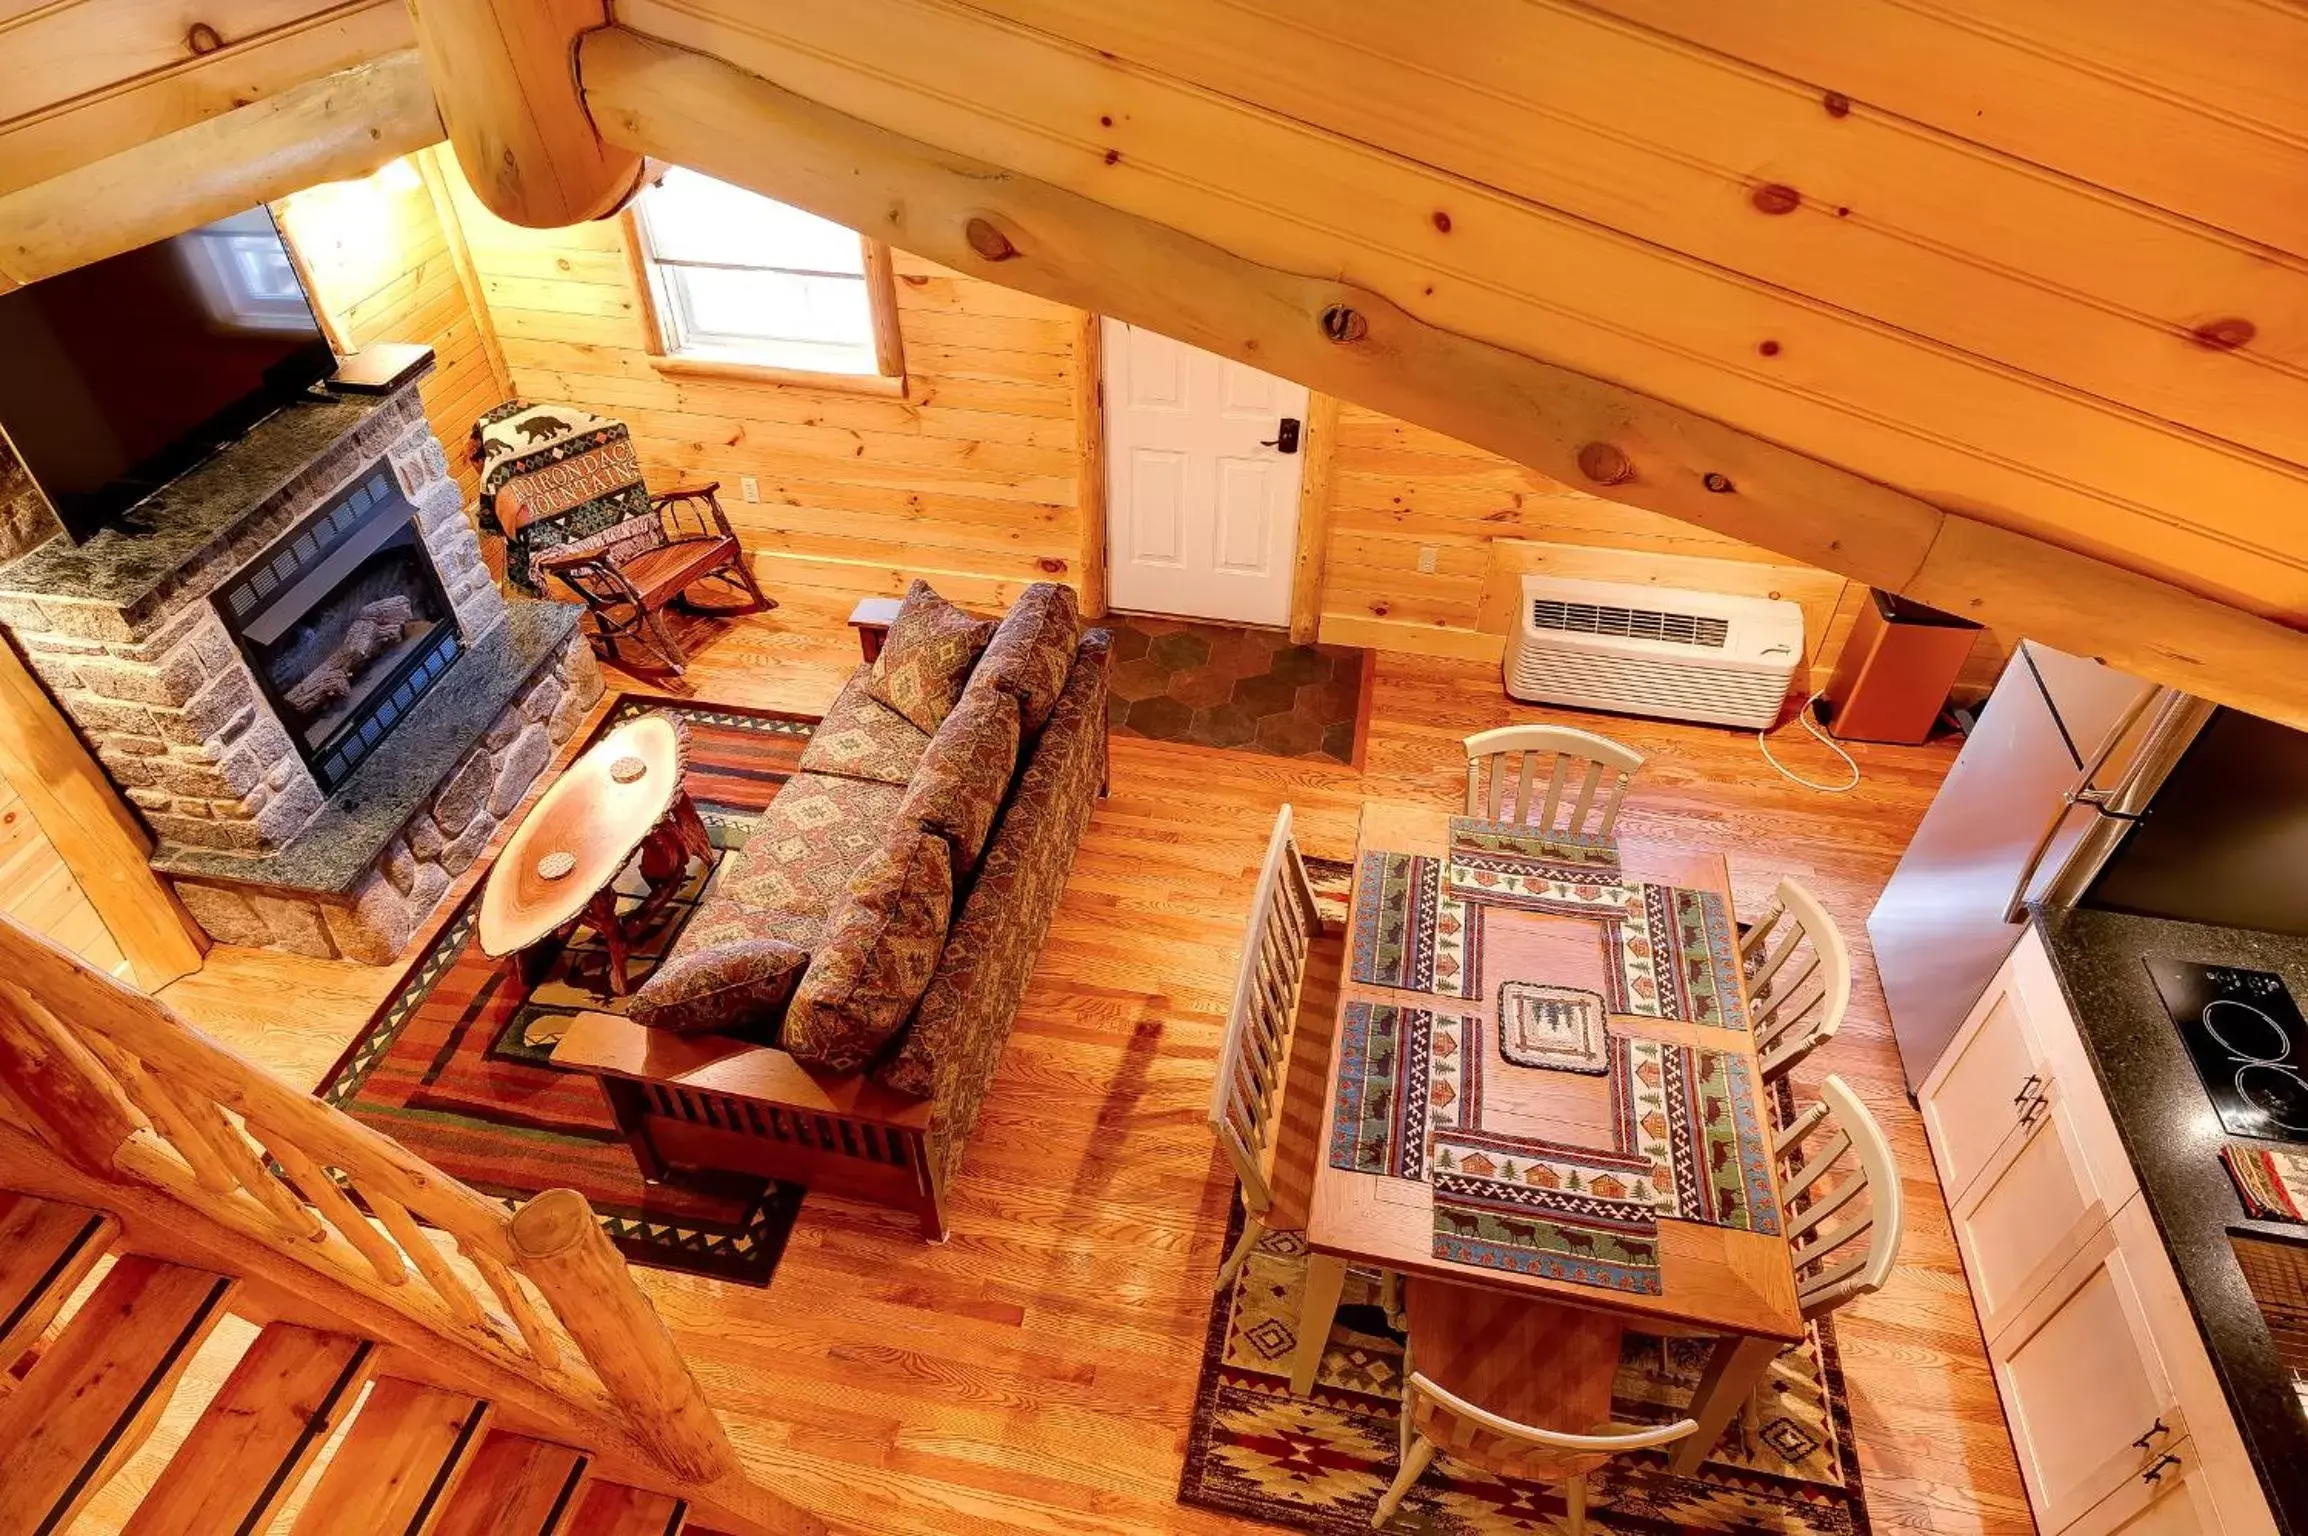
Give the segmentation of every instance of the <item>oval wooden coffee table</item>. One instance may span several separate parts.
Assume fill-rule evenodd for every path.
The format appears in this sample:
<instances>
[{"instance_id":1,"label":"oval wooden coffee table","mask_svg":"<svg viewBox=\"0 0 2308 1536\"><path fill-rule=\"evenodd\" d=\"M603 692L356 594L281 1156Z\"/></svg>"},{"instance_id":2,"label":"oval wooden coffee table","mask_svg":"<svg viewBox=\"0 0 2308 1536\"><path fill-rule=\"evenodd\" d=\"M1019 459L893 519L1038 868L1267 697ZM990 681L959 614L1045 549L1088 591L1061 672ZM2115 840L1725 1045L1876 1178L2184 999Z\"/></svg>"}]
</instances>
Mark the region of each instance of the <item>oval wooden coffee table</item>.
<instances>
[{"instance_id":1,"label":"oval wooden coffee table","mask_svg":"<svg viewBox=\"0 0 2308 1536\"><path fill-rule=\"evenodd\" d=\"M485 883L477 928L482 951L497 959L589 925L600 935L609 953L609 989L623 997L631 936L679 890L689 857L711 857L710 836L685 787L686 729L675 717L653 713L618 727L580 758L546 791L508 841ZM615 883L638 852L646 893L634 907L621 913Z\"/></svg>"}]
</instances>

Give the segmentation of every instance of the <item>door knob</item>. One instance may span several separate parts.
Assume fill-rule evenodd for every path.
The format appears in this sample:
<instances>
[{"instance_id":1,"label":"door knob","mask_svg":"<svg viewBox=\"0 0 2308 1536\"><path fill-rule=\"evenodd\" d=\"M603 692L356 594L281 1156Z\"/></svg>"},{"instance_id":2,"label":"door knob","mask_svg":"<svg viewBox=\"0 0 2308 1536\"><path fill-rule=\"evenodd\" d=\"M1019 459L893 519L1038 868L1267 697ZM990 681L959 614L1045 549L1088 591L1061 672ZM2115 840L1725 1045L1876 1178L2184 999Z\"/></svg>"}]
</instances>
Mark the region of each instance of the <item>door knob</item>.
<instances>
[{"instance_id":1,"label":"door knob","mask_svg":"<svg viewBox=\"0 0 2308 1536\"><path fill-rule=\"evenodd\" d=\"M1260 445L1275 448L1282 454L1296 454L1299 450L1301 423L1299 419L1286 417L1279 421L1277 439L1261 440Z\"/></svg>"}]
</instances>

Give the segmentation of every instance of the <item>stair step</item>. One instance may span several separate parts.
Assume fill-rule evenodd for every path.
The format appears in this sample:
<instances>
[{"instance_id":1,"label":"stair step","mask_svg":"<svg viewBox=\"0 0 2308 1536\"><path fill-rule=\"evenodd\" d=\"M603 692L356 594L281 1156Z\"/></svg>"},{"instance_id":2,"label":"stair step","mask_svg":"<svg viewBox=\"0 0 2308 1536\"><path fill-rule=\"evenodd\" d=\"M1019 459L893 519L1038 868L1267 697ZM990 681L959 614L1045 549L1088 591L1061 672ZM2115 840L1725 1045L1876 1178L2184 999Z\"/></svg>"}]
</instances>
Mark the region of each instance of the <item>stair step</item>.
<instances>
[{"instance_id":1,"label":"stair step","mask_svg":"<svg viewBox=\"0 0 2308 1536\"><path fill-rule=\"evenodd\" d=\"M560 1536L570 1525L590 1469L590 1457L583 1451L494 1429L486 1437L433 1536Z\"/></svg>"},{"instance_id":2,"label":"stair step","mask_svg":"<svg viewBox=\"0 0 2308 1536\"><path fill-rule=\"evenodd\" d=\"M225 1311L231 1279L133 1254L115 1262L18 1389L0 1403L0 1536L43 1536L66 1528L75 1512L142 1443L165 1405L178 1375Z\"/></svg>"},{"instance_id":3,"label":"stair step","mask_svg":"<svg viewBox=\"0 0 2308 1536\"><path fill-rule=\"evenodd\" d=\"M624 1485L596 1482L588 1487L567 1536L679 1536L687 1521L687 1504L671 1496L647 1492Z\"/></svg>"},{"instance_id":4,"label":"stair step","mask_svg":"<svg viewBox=\"0 0 2308 1536\"><path fill-rule=\"evenodd\" d=\"M473 1396L392 1377L376 1378L293 1528L292 1536L428 1536L450 1503L458 1483L483 1438L491 1407Z\"/></svg>"},{"instance_id":5,"label":"stair step","mask_svg":"<svg viewBox=\"0 0 2308 1536\"><path fill-rule=\"evenodd\" d=\"M10 1194L0 1217L0 1372L12 1367L42 1334L61 1307L109 1248L119 1228L111 1215L27 1195Z\"/></svg>"},{"instance_id":6,"label":"stair step","mask_svg":"<svg viewBox=\"0 0 2308 1536\"><path fill-rule=\"evenodd\" d=\"M295 1487L342 1417L353 1408L376 1351L369 1341L276 1322L262 1329L124 1527L123 1536L209 1536L213 1533L261 1531Z\"/></svg>"}]
</instances>

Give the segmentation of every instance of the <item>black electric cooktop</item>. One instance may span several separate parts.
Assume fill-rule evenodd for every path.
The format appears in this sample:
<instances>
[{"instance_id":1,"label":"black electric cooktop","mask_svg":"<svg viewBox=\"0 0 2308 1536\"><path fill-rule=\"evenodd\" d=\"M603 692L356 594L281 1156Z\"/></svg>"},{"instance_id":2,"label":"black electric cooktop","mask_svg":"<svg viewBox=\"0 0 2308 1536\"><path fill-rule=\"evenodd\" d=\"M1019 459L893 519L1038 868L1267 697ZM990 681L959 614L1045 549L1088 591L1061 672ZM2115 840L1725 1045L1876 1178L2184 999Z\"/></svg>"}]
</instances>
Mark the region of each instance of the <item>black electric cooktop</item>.
<instances>
[{"instance_id":1,"label":"black electric cooktop","mask_svg":"<svg viewBox=\"0 0 2308 1536\"><path fill-rule=\"evenodd\" d=\"M2280 976L2270 972L2149 958L2148 969L2225 1129L2233 1135L2292 1142L2308 1142L2308 1027Z\"/></svg>"}]
</instances>

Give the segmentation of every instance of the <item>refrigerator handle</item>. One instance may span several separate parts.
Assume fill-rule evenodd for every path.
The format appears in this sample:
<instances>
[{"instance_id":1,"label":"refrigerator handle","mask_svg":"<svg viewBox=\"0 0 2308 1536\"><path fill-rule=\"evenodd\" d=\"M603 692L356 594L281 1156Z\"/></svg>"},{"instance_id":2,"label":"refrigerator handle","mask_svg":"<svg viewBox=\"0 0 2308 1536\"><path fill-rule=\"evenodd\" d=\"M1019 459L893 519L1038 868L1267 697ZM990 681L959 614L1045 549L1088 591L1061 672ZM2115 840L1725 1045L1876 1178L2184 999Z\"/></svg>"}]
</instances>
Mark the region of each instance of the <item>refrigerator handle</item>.
<instances>
[{"instance_id":1,"label":"refrigerator handle","mask_svg":"<svg viewBox=\"0 0 2308 1536\"><path fill-rule=\"evenodd\" d=\"M2026 896L2070 811L2077 805L2104 807L2115 792L2097 786L2094 782L2103 767L2151 704L2171 697L2171 689L2143 688L2100 742L2046 822L2020 872L2003 914L2006 924L2024 921Z\"/></svg>"}]
</instances>

